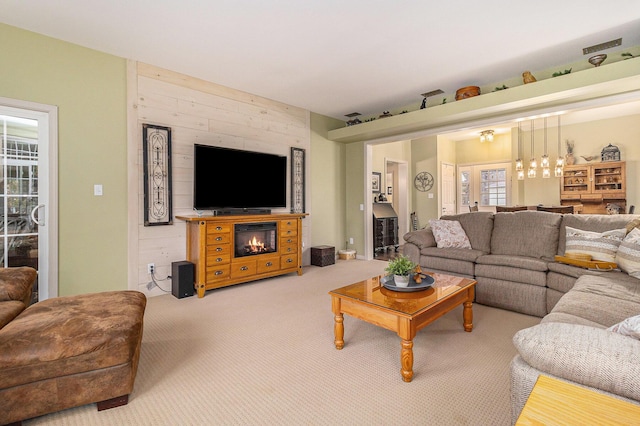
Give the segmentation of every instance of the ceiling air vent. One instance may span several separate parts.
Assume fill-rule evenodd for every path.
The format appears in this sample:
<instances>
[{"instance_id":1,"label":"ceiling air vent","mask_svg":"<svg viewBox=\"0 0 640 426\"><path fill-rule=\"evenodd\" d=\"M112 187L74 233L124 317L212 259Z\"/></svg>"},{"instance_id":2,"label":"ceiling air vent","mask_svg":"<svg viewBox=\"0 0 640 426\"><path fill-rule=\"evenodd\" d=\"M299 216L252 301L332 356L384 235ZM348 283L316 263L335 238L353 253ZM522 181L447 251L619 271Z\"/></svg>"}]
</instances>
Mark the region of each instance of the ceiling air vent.
<instances>
[{"instance_id":1,"label":"ceiling air vent","mask_svg":"<svg viewBox=\"0 0 640 426\"><path fill-rule=\"evenodd\" d=\"M438 89L425 93L421 94L421 96L425 97L425 98L444 93L442 90Z\"/></svg>"},{"instance_id":2,"label":"ceiling air vent","mask_svg":"<svg viewBox=\"0 0 640 426\"><path fill-rule=\"evenodd\" d=\"M348 114L347 114L344 116L351 118L351 117L355 117L361 115L361 114L357 112L353 112Z\"/></svg>"},{"instance_id":3,"label":"ceiling air vent","mask_svg":"<svg viewBox=\"0 0 640 426\"><path fill-rule=\"evenodd\" d=\"M617 39L613 40L607 42L595 45L589 47L583 48L583 54L586 55L595 52L607 49L618 46L620 46L622 42L622 38Z\"/></svg>"}]
</instances>

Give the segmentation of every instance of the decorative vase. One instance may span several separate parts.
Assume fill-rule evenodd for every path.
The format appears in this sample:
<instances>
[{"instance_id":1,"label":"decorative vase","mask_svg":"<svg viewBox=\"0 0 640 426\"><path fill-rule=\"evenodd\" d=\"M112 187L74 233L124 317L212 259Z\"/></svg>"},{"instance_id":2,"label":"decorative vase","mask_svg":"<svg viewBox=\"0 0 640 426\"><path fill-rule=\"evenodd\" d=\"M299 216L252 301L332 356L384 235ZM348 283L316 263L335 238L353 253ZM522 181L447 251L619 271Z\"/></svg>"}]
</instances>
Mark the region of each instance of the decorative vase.
<instances>
[{"instance_id":1,"label":"decorative vase","mask_svg":"<svg viewBox=\"0 0 640 426\"><path fill-rule=\"evenodd\" d=\"M394 281L396 286L399 287L407 287L409 282L410 276L408 275L394 275Z\"/></svg>"},{"instance_id":2,"label":"decorative vase","mask_svg":"<svg viewBox=\"0 0 640 426\"><path fill-rule=\"evenodd\" d=\"M575 159L572 153L567 153L565 156L565 164L568 165L574 165L575 163Z\"/></svg>"}]
</instances>

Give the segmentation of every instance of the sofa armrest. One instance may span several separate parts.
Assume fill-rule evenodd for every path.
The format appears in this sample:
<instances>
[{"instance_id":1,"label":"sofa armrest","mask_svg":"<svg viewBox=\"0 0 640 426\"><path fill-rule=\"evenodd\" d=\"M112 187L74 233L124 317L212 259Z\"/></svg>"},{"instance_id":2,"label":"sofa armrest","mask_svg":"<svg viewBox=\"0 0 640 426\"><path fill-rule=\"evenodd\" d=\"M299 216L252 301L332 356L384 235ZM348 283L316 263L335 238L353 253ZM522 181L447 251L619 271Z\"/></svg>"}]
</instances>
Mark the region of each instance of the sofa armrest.
<instances>
[{"instance_id":1,"label":"sofa armrest","mask_svg":"<svg viewBox=\"0 0 640 426\"><path fill-rule=\"evenodd\" d=\"M536 369L576 383L599 389L635 400L640 400L640 387L636 384L640 375L640 340L625 336L599 328L582 325L561 323L543 323L517 332L512 340L523 360Z\"/></svg>"},{"instance_id":2,"label":"sofa armrest","mask_svg":"<svg viewBox=\"0 0 640 426\"><path fill-rule=\"evenodd\" d=\"M30 267L9 267L7 268L0 268L0 301L4 301L15 300L23 302L28 307L31 301L32 289L37 277L37 271Z\"/></svg>"},{"instance_id":3,"label":"sofa armrest","mask_svg":"<svg viewBox=\"0 0 640 426\"><path fill-rule=\"evenodd\" d=\"M403 236L404 240L421 248L426 247L435 247L437 246L431 227L426 227L426 228L419 230L409 232Z\"/></svg>"}]
</instances>

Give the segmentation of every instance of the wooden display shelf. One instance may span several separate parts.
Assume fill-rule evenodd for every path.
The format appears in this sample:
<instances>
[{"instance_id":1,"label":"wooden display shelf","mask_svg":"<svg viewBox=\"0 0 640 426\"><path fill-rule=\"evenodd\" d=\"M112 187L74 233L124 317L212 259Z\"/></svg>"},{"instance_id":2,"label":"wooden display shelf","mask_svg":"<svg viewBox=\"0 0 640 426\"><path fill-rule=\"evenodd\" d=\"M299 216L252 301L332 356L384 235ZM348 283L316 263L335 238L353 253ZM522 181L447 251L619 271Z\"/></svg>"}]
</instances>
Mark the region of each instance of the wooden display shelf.
<instances>
[{"instance_id":1,"label":"wooden display shelf","mask_svg":"<svg viewBox=\"0 0 640 426\"><path fill-rule=\"evenodd\" d=\"M566 166L564 170L563 176L560 180L561 205L572 205L583 204L583 213L592 214L606 214L606 207L608 203L616 204L626 210L626 163L621 161L615 162L604 162L589 164Z\"/></svg>"},{"instance_id":2,"label":"wooden display shelf","mask_svg":"<svg viewBox=\"0 0 640 426\"><path fill-rule=\"evenodd\" d=\"M191 216L177 216L176 218L187 222L187 260L195 264L195 278L194 287L200 298L204 297L205 291L213 289L294 272L302 276L302 218L307 214L271 214L264 215L210 216L205 217ZM276 251L267 253L236 257L235 252L236 245L234 231L236 224L263 224L268 222L276 223Z\"/></svg>"}]
</instances>

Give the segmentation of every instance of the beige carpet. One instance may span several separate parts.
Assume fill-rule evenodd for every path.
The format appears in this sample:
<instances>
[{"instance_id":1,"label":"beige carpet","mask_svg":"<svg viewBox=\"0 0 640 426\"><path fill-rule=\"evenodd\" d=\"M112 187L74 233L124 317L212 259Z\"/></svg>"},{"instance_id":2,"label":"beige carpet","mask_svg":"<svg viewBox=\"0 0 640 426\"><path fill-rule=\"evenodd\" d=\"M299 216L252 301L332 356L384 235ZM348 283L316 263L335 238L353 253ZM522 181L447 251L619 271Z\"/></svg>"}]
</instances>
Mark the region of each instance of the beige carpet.
<instances>
[{"instance_id":1,"label":"beige carpet","mask_svg":"<svg viewBox=\"0 0 640 426\"><path fill-rule=\"evenodd\" d=\"M303 276L292 275L209 291L203 299L193 297L178 300L170 295L149 298L140 363L134 391L128 405L98 413L94 404L34 419L24 424L69 425L371 425L510 425L509 380L509 363L515 352L510 339L516 331L537 324L540 319L480 305L474 305L474 332L463 332L461 308L456 309L419 332L414 342L414 380L404 384L400 374L400 340L396 334L345 315L345 348L340 352L333 345L333 317L327 291L383 272L386 262L352 260L325 267L306 267Z\"/></svg>"}]
</instances>

